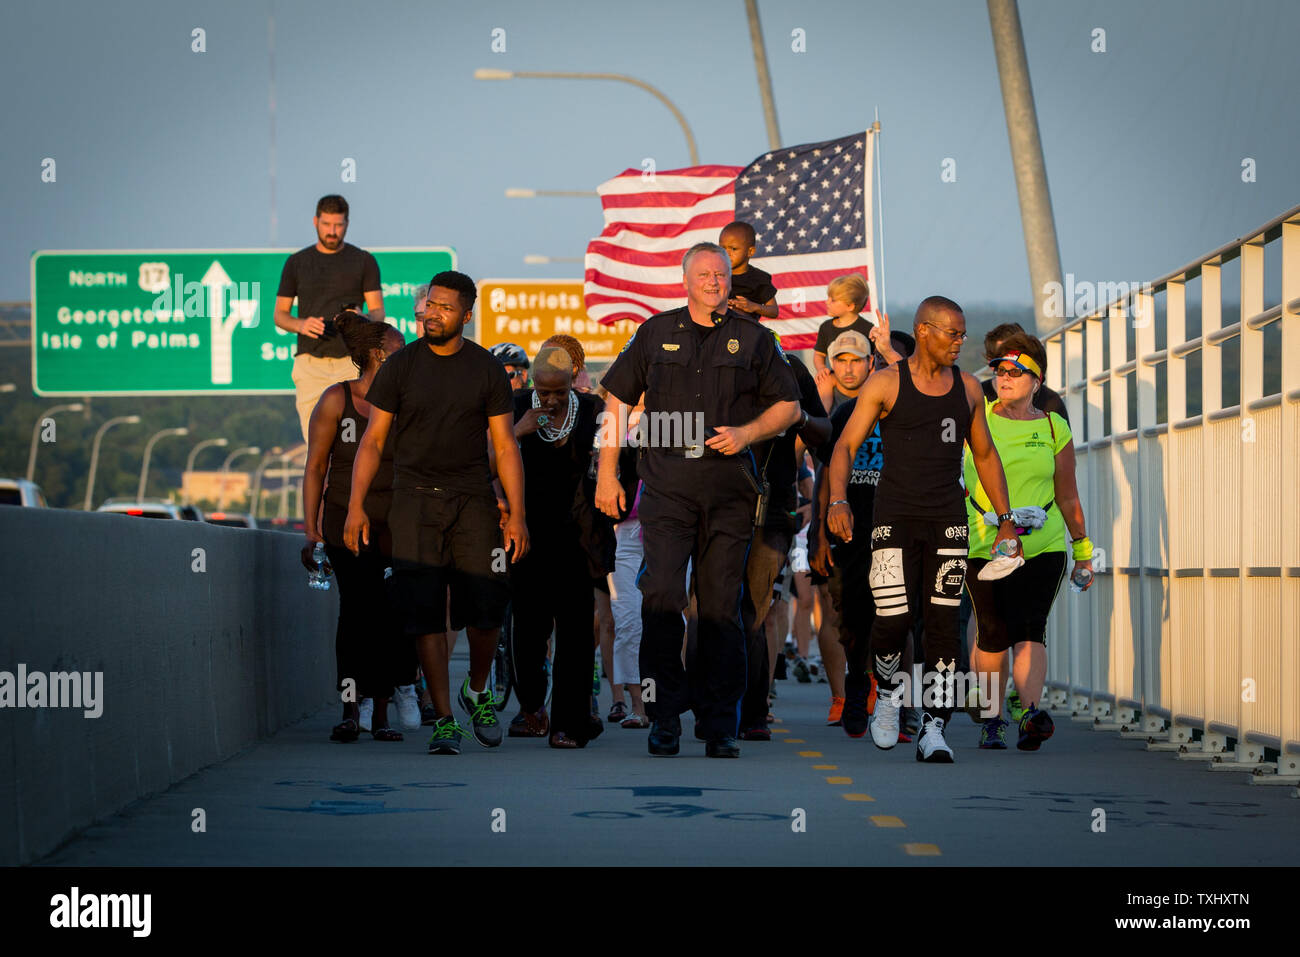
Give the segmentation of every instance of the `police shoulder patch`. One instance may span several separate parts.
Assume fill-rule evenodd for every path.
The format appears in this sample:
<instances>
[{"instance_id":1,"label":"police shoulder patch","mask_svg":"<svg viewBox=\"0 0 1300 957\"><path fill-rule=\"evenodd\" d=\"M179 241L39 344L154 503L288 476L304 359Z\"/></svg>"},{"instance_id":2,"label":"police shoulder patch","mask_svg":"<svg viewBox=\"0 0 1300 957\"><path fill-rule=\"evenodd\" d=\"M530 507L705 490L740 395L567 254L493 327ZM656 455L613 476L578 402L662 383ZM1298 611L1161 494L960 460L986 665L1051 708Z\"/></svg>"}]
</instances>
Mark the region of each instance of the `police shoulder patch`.
<instances>
[{"instance_id":1,"label":"police shoulder patch","mask_svg":"<svg viewBox=\"0 0 1300 957\"><path fill-rule=\"evenodd\" d=\"M773 337L778 355L789 364L789 360L784 351L781 342L779 334L773 329L769 329Z\"/></svg>"}]
</instances>

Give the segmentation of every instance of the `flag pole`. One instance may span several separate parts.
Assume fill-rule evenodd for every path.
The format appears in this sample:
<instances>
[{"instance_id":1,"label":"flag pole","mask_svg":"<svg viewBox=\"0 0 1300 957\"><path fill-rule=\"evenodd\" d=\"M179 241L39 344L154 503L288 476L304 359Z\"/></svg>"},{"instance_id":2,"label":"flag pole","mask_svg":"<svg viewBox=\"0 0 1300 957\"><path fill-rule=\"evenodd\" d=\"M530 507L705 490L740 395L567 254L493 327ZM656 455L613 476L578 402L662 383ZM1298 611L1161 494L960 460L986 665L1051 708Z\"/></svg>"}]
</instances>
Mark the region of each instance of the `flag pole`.
<instances>
[{"instance_id":1,"label":"flag pole","mask_svg":"<svg viewBox=\"0 0 1300 957\"><path fill-rule=\"evenodd\" d=\"M875 110L875 119L872 129L875 139L874 162L876 169L877 185L880 241L879 246L881 299L880 304L880 312L887 312L887 303L885 297L885 281L884 266L885 262L884 243L883 190L883 165L879 145L879 138L881 127L878 117L878 106Z\"/></svg>"},{"instance_id":2,"label":"flag pole","mask_svg":"<svg viewBox=\"0 0 1300 957\"><path fill-rule=\"evenodd\" d=\"M872 168L876 160L874 156L876 141L881 127L877 119L866 131L866 142L864 172L864 193L866 197L865 209L868 221L865 225L864 242L874 248L875 215L874 210L874 197L872 179ZM883 305L877 294L875 261L874 256L867 270L867 283L872 312L872 316L868 317L874 326L878 324L878 318Z\"/></svg>"}]
</instances>

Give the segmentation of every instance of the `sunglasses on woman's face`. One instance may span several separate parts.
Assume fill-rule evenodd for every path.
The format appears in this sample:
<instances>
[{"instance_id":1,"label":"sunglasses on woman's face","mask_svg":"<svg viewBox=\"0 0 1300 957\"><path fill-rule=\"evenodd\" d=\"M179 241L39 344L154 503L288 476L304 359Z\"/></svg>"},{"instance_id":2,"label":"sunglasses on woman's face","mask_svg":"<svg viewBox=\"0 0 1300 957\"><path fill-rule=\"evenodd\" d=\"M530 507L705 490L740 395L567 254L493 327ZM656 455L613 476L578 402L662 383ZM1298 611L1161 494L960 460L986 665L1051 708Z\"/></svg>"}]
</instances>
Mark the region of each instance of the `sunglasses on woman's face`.
<instances>
[{"instance_id":1,"label":"sunglasses on woman's face","mask_svg":"<svg viewBox=\"0 0 1300 957\"><path fill-rule=\"evenodd\" d=\"M1020 377L1027 372L1019 366L1009 365L998 367L995 371L995 376L1005 376L1015 379Z\"/></svg>"}]
</instances>

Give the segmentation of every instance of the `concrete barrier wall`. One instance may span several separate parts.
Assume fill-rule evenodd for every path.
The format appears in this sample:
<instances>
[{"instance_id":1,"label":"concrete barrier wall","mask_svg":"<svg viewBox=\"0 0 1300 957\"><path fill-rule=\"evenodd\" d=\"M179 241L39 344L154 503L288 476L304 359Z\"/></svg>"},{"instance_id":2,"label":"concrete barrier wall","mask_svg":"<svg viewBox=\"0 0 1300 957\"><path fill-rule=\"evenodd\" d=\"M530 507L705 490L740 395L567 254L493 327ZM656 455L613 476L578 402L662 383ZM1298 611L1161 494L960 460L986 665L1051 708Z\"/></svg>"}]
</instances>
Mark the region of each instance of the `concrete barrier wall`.
<instances>
[{"instance_id":1,"label":"concrete barrier wall","mask_svg":"<svg viewBox=\"0 0 1300 957\"><path fill-rule=\"evenodd\" d=\"M103 672L101 717L85 718L83 709L0 707L0 864L28 863L46 855L83 827L234 753L335 700L334 638L338 593L310 590L299 557L301 535L97 513L3 507L0 511L0 668L16 676L20 662L30 672ZM190 835L190 820L176 821L178 841Z\"/></svg>"}]
</instances>

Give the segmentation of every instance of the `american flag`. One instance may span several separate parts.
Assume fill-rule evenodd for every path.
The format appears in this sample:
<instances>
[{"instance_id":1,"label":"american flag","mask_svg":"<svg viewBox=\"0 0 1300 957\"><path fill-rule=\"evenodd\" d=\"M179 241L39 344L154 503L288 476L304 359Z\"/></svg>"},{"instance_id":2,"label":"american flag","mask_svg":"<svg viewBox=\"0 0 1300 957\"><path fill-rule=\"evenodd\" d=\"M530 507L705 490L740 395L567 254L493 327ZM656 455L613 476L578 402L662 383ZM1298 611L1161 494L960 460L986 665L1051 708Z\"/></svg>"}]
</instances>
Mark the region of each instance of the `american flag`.
<instances>
[{"instance_id":1,"label":"american flag","mask_svg":"<svg viewBox=\"0 0 1300 957\"><path fill-rule=\"evenodd\" d=\"M762 321L779 333L785 349L811 348L824 315L826 285L835 277L856 271L866 278L874 301L873 228L871 193L872 133L860 133L834 140L779 149L762 155L746 167L704 166L654 173L632 168L599 186L606 228L588 245L585 260L585 303L588 316L608 324L627 317L639 322L654 314L684 305L681 257L694 243L717 240L722 227L737 219L752 224L757 236L754 265L772 274L779 308L778 319Z\"/></svg>"}]
</instances>

